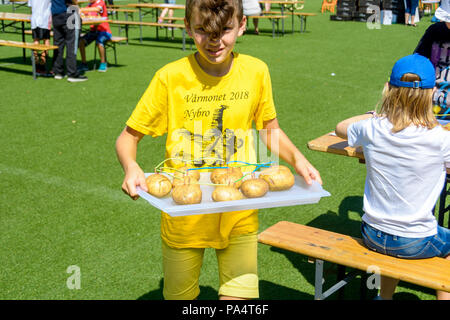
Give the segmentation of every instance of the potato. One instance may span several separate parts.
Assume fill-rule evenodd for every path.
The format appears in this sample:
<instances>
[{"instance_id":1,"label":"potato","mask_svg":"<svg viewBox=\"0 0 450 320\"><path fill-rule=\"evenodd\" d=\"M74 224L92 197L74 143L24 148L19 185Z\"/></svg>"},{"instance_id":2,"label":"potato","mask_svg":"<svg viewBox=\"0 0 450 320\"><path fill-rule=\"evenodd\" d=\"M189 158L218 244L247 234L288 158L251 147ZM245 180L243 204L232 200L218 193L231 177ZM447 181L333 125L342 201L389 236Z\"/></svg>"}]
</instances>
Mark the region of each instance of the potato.
<instances>
[{"instance_id":1,"label":"potato","mask_svg":"<svg viewBox=\"0 0 450 320\"><path fill-rule=\"evenodd\" d=\"M289 168L279 165L281 166L273 166L262 171L261 170L260 178L264 179L269 185L269 191L278 191L287 190L291 188L295 183L295 179Z\"/></svg>"},{"instance_id":2,"label":"potato","mask_svg":"<svg viewBox=\"0 0 450 320\"><path fill-rule=\"evenodd\" d=\"M200 174L199 170L187 170L191 168L187 167L189 166L185 166L178 169L174 172L174 176L180 178L185 177L183 176L187 175L197 180L197 182L200 178ZM178 172L181 171L183 172Z\"/></svg>"},{"instance_id":3,"label":"potato","mask_svg":"<svg viewBox=\"0 0 450 320\"><path fill-rule=\"evenodd\" d=\"M252 176L252 178L245 180L240 188L240 189L244 196L248 198L255 198L264 196L268 191L269 190L269 186L267 182L263 179Z\"/></svg>"},{"instance_id":4,"label":"potato","mask_svg":"<svg viewBox=\"0 0 450 320\"><path fill-rule=\"evenodd\" d=\"M228 185L233 184L235 188L239 188L242 184L243 180L237 181L238 180L243 177L243 175L241 169L237 167L228 167L230 168L225 168L215 169L211 172L210 179L214 184L221 184Z\"/></svg>"},{"instance_id":5,"label":"potato","mask_svg":"<svg viewBox=\"0 0 450 320\"><path fill-rule=\"evenodd\" d=\"M185 184L194 184L198 183L198 180L193 177L189 176L183 176L185 177L176 178L174 177L172 181L172 185L174 189L177 186Z\"/></svg>"},{"instance_id":6,"label":"potato","mask_svg":"<svg viewBox=\"0 0 450 320\"><path fill-rule=\"evenodd\" d=\"M236 188L230 185L226 186L220 186L216 187L212 194L212 199L217 202L221 201L225 201L238 200L243 199L243 196L241 192Z\"/></svg>"},{"instance_id":7,"label":"potato","mask_svg":"<svg viewBox=\"0 0 450 320\"><path fill-rule=\"evenodd\" d=\"M149 193L154 196L160 198L165 196L171 191L172 187L172 185L169 179L165 176L161 174L157 173L151 175L146 178L146 182Z\"/></svg>"},{"instance_id":8,"label":"potato","mask_svg":"<svg viewBox=\"0 0 450 320\"><path fill-rule=\"evenodd\" d=\"M175 203L180 204L178 205L195 204L200 203L202 199L202 192L200 186L195 179L191 179L190 177L185 177L183 183L178 185L173 189L172 193L172 197Z\"/></svg>"}]
</instances>

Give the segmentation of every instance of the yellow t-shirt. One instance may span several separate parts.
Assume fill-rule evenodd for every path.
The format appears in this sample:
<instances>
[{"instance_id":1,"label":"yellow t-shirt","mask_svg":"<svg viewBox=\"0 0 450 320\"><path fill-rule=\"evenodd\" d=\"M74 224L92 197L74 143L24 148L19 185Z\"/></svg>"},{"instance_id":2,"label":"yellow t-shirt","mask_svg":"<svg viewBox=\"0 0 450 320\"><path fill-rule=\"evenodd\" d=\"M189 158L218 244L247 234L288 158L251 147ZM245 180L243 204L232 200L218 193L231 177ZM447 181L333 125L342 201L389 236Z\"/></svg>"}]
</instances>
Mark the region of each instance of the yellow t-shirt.
<instances>
[{"instance_id":1,"label":"yellow t-shirt","mask_svg":"<svg viewBox=\"0 0 450 320\"><path fill-rule=\"evenodd\" d=\"M241 54L233 53L234 57L233 64L226 76L216 77L207 74L199 66L193 54L168 64L156 72L149 86L141 98L127 123L128 126L144 134L156 137L167 133L166 148L166 159L172 158L190 160L195 167L205 167L220 166L226 161L238 160L252 163L256 162L254 122L256 130L263 129L263 122L276 118L269 71L266 64L259 59ZM161 237L170 246L176 248L200 248L205 247L226 248L229 236L258 231L257 209L232 212L173 217L163 212L161 217ZM183 162L171 159L164 164L170 167L182 167ZM242 167L252 171L255 167Z\"/></svg>"}]
</instances>

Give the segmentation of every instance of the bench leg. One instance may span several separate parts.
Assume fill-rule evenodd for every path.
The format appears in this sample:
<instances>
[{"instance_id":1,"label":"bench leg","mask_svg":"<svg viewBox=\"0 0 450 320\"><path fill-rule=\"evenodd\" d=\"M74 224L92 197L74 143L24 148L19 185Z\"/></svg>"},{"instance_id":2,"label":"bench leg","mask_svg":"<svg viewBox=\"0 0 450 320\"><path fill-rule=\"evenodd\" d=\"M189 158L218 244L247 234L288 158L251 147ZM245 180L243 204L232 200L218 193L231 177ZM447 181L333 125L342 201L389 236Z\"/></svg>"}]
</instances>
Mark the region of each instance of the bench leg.
<instances>
[{"instance_id":1,"label":"bench leg","mask_svg":"<svg viewBox=\"0 0 450 320\"><path fill-rule=\"evenodd\" d=\"M116 47L116 43L113 43L114 57L115 61L115 65L117 65L117 60Z\"/></svg>"},{"instance_id":2,"label":"bench leg","mask_svg":"<svg viewBox=\"0 0 450 320\"><path fill-rule=\"evenodd\" d=\"M143 40L142 39L143 35L142 37L142 25L140 25L140 42L141 44ZM140 21L142 24L142 11L140 7L139 9L139 15Z\"/></svg>"},{"instance_id":3,"label":"bench leg","mask_svg":"<svg viewBox=\"0 0 450 320\"><path fill-rule=\"evenodd\" d=\"M293 35L295 30L294 25L294 17L295 19L294 14L295 11L292 11L291 21L292 23L292 33Z\"/></svg>"},{"instance_id":4,"label":"bench leg","mask_svg":"<svg viewBox=\"0 0 450 320\"><path fill-rule=\"evenodd\" d=\"M448 212L450 213L450 206L446 207L445 207L447 195L450 194L450 189L448 190L447 190L449 183L450 179L450 175L447 174L443 189L440 195L439 204L438 223L440 226L444 226L444 223L445 213ZM449 217L448 228L450 228L450 219Z\"/></svg>"},{"instance_id":5,"label":"bench leg","mask_svg":"<svg viewBox=\"0 0 450 320\"><path fill-rule=\"evenodd\" d=\"M337 280L338 282L344 280L345 278L346 271L346 267L342 265L337 265ZM340 291L339 289L338 298L339 300L343 300L344 298L344 289L343 287Z\"/></svg>"},{"instance_id":6,"label":"bench leg","mask_svg":"<svg viewBox=\"0 0 450 320\"><path fill-rule=\"evenodd\" d=\"M32 75L34 80L36 80L36 66L34 54L34 50L31 50L32 54L31 54L32 70Z\"/></svg>"},{"instance_id":7,"label":"bench leg","mask_svg":"<svg viewBox=\"0 0 450 320\"><path fill-rule=\"evenodd\" d=\"M272 35L274 39L275 36L275 19L272 19ZM278 22L277 24L277 31L278 29Z\"/></svg>"},{"instance_id":8,"label":"bench leg","mask_svg":"<svg viewBox=\"0 0 450 320\"><path fill-rule=\"evenodd\" d=\"M94 50L94 62L93 69L95 72L96 68L96 56L97 48L95 43ZM106 53L106 48L105 50L105 55Z\"/></svg>"},{"instance_id":9,"label":"bench leg","mask_svg":"<svg viewBox=\"0 0 450 320\"><path fill-rule=\"evenodd\" d=\"M22 42L26 42L25 39L25 28L23 20L21 23L22 31ZM27 49L23 48L23 59L25 63L26 61L26 50Z\"/></svg>"},{"instance_id":10,"label":"bench leg","mask_svg":"<svg viewBox=\"0 0 450 320\"><path fill-rule=\"evenodd\" d=\"M182 29L182 50L185 51L185 47L186 41L185 36L186 32L185 29Z\"/></svg>"},{"instance_id":11,"label":"bench leg","mask_svg":"<svg viewBox=\"0 0 450 320\"><path fill-rule=\"evenodd\" d=\"M342 288L347 284L360 273L358 270L354 270L346 275L346 277L338 282L330 288L327 291L323 292L323 281L324 283L323 274L323 269L324 261L319 259L315 259L315 295L314 300L321 300L325 299L335 292Z\"/></svg>"},{"instance_id":12,"label":"bench leg","mask_svg":"<svg viewBox=\"0 0 450 320\"><path fill-rule=\"evenodd\" d=\"M315 295L314 299L317 300L321 300L324 298L323 295L323 264L324 264L323 260L316 259L315 262Z\"/></svg>"}]
</instances>

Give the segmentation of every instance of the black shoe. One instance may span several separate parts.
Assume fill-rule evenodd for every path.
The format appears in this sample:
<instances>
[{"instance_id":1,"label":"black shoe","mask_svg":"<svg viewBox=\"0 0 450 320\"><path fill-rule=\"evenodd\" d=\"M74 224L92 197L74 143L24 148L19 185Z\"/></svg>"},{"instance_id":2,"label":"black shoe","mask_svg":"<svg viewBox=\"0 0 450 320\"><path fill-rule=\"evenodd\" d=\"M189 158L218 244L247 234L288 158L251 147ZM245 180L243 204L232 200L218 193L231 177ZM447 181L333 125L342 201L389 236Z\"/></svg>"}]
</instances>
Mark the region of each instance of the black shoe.
<instances>
[{"instance_id":1,"label":"black shoe","mask_svg":"<svg viewBox=\"0 0 450 320\"><path fill-rule=\"evenodd\" d=\"M86 76L82 75L76 75L78 76L74 76L68 77L68 81L71 82L81 82L86 81L89 79Z\"/></svg>"}]
</instances>

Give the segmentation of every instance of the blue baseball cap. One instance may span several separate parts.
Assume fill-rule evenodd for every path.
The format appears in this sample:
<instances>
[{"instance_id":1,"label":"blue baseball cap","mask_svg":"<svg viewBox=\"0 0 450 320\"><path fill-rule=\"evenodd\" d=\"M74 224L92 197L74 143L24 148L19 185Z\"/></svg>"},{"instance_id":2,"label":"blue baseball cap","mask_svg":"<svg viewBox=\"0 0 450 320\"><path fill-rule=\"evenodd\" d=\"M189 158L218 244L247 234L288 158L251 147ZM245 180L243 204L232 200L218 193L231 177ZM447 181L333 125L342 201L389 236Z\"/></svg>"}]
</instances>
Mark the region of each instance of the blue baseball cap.
<instances>
[{"instance_id":1,"label":"blue baseball cap","mask_svg":"<svg viewBox=\"0 0 450 320\"><path fill-rule=\"evenodd\" d=\"M390 78L390 84L399 87L417 88L430 89L435 86L435 69L430 60L422 55L417 54L413 54L404 57L398 60L395 64L392 70ZM415 81L411 82L401 81L402 76L407 73L417 74L420 77L421 81Z\"/></svg>"}]
</instances>

